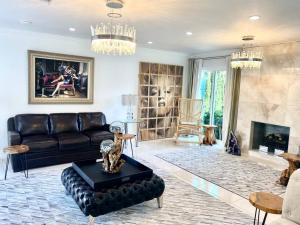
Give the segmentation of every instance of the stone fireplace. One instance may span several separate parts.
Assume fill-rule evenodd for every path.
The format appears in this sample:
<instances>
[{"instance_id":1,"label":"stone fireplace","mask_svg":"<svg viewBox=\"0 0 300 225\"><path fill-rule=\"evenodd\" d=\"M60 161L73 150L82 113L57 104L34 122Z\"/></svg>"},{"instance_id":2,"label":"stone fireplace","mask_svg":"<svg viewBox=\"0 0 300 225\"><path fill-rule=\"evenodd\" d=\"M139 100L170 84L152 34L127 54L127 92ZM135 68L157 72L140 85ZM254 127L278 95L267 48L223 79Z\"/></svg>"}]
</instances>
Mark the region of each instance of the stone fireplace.
<instances>
[{"instance_id":1,"label":"stone fireplace","mask_svg":"<svg viewBox=\"0 0 300 225\"><path fill-rule=\"evenodd\" d=\"M290 43L267 46L262 48L264 56L262 66L260 70L242 70L238 113L237 122L237 135L241 140L241 148L243 153L247 153L251 148L257 148L257 143L253 143L253 129L253 122L256 122L271 125L279 125L284 128L275 132L268 138L280 141L285 138L282 134L278 135L273 134L280 133L286 134L289 129L289 135L287 151L284 146L284 151L291 153L298 153L300 144L300 43ZM262 136L269 135L267 133ZM278 128L273 126L273 128Z\"/></svg>"},{"instance_id":2,"label":"stone fireplace","mask_svg":"<svg viewBox=\"0 0 300 225\"><path fill-rule=\"evenodd\" d=\"M288 151L289 141L290 128L289 127L271 124L253 121L251 122L250 141L249 148L252 149L264 149L261 147L265 147L266 151L269 153L275 153L275 149L280 150L286 152Z\"/></svg>"}]
</instances>

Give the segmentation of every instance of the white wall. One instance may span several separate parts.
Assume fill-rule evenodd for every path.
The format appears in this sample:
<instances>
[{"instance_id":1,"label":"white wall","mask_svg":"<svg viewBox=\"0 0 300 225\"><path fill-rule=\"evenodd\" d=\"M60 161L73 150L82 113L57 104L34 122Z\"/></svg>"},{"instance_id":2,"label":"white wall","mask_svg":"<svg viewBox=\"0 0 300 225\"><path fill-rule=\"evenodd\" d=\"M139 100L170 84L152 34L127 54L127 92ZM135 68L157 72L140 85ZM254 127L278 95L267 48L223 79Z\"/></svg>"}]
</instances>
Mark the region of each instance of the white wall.
<instances>
[{"instance_id":1,"label":"white wall","mask_svg":"<svg viewBox=\"0 0 300 225\"><path fill-rule=\"evenodd\" d=\"M15 30L0 30L0 65L1 71L0 75L1 79L0 96L0 149L7 145L7 118L20 113L41 113L64 112L101 111L106 114L108 122L125 118L126 110L121 104L121 94L137 94L138 80L139 62L144 61L182 65L184 66L184 75L187 71L187 55L179 53L142 48L138 47L135 55L122 57L116 56L105 56L94 54L90 49L90 41L85 39L80 39L42 33L38 33ZM28 67L27 50L33 50L46 51L67 54L95 57L94 101L94 105L28 105ZM186 83L186 75L184 78L184 86ZM185 87L182 92L185 93Z\"/></svg>"}]
</instances>

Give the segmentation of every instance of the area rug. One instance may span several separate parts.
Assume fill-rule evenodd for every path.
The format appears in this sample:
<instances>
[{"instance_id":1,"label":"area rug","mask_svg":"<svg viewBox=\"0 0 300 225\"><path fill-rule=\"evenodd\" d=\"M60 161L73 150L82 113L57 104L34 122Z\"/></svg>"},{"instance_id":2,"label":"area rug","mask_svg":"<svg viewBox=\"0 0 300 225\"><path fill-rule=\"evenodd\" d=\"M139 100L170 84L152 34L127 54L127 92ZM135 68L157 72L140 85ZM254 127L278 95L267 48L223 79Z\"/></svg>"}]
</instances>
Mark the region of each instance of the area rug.
<instances>
[{"instance_id":1,"label":"area rug","mask_svg":"<svg viewBox=\"0 0 300 225\"><path fill-rule=\"evenodd\" d=\"M165 180L166 188L164 195L164 204L162 209L157 208L156 200L150 201L96 218L96 224L100 225L213 225L247 225L252 223L251 217L203 192L198 190L174 177L162 171L155 171ZM0 181L0 225L22 225L86 225L88 220L82 213L71 197L65 195L63 187L60 180L60 175L63 168L59 167L48 167L47 169L30 171L30 175L27 180L21 175L8 178L6 181Z\"/></svg>"},{"instance_id":2,"label":"area rug","mask_svg":"<svg viewBox=\"0 0 300 225\"><path fill-rule=\"evenodd\" d=\"M280 176L281 172L238 156L234 156L221 151L213 147L207 146L203 146L195 148L189 148L182 150L155 155L158 157L208 181L213 183L247 199L248 199L250 193L260 191L271 192L277 195L279 195L285 192L285 187L284 187L275 183Z\"/></svg>"}]
</instances>

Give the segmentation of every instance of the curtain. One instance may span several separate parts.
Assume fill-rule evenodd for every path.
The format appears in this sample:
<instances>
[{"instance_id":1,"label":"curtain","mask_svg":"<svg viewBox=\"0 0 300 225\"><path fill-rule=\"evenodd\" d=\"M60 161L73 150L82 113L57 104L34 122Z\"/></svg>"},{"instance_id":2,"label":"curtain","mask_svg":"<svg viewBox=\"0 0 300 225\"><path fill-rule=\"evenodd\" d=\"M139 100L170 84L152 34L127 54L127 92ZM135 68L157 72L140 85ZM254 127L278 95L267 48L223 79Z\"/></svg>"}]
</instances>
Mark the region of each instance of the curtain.
<instances>
[{"instance_id":1,"label":"curtain","mask_svg":"<svg viewBox=\"0 0 300 225\"><path fill-rule=\"evenodd\" d=\"M203 60L201 59L194 59L192 58L188 60L188 81L187 98L189 98L194 99L199 98L199 88L201 77L201 72L203 64Z\"/></svg>"},{"instance_id":2,"label":"curtain","mask_svg":"<svg viewBox=\"0 0 300 225\"><path fill-rule=\"evenodd\" d=\"M237 123L238 109L239 98L240 90L241 74L241 70L239 69L232 69L230 64L231 58L229 55L227 58L226 56L227 66L226 80L225 87L224 105L223 120L223 128L222 132L223 142L226 147L228 143L230 131L231 131L235 132Z\"/></svg>"}]
</instances>

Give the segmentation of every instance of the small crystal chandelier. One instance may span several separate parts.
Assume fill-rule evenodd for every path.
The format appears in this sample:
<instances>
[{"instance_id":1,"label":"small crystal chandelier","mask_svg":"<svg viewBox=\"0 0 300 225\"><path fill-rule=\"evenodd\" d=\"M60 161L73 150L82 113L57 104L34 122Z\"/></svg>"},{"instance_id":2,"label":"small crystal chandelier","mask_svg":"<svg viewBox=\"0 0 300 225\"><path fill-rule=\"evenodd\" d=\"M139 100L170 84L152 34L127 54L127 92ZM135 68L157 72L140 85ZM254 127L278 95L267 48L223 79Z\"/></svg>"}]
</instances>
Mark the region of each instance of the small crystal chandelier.
<instances>
[{"instance_id":1,"label":"small crystal chandelier","mask_svg":"<svg viewBox=\"0 0 300 225\"><path fill-rule=\"evenodd\" d=\"M112 20L122 17L121 13L114 12L114 10L123 8L124 4L122 0L107 0L106 6L112 10L106 15L111 18L110 23L104 24L106 23L101 23L95 27L91 26L91 34L92 36L91 49L97 53L112 55L132 55L135 53L136 45L136 31L134 27L126 25L118 24L113 24Z\"/></svg>"},{"instance_id":2,"label":"small crystal chandelier","mask_svg":"<svg viewBox=\"0 0 300 225\"><path fill-rule=\"evenodd\" d=\"M256 49L250 44L247 45L245 44L242 49L242 51L232 53L231 60L231 66L232 68L251 69L259 69L261 66L263 56L262 52L257 49ZM244 41L252 41L254 40L254 36L245 36L241 39Z\"/></svg>"}]
</instances>

